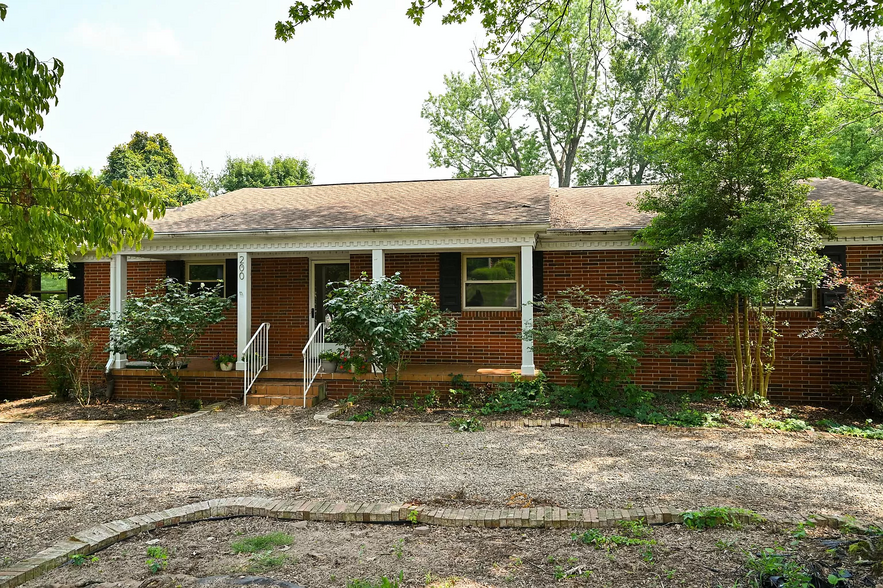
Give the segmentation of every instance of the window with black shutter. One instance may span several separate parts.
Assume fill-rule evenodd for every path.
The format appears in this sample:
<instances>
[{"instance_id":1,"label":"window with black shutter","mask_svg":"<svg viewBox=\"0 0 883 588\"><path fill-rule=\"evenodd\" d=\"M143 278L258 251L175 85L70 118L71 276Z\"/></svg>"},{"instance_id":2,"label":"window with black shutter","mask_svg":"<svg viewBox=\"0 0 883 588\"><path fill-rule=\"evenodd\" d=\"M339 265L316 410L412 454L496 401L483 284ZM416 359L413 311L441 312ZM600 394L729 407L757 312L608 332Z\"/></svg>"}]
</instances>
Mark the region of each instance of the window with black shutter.
<instances>
[{"instance_id":1,"label":"window with black shutter","mask_svg":"<svg viewBox=\"0 0 883 588\"><path fill-rule=\"evenodd\" d=\"M85 263L80 262L78 263L71 263L68 270L69 276L67 280L67 297L70 298L77 297L80 301L84 300Z\"/></svg>"},{"instance_id":2,"label":"window with black shutter","mask_svg":"<svg viewBox=\"0 0 883 588\"><path fill-rule=\"evenodd\" d=\"M818 310L823 311L836 305L842 298L846 292L845 286L838 286L835 288L826 288L824 282L818 287L817 298ZM846 246L828 246L822 249L821 254L827 257L834 264L838 265L843 276L846 276Z\"/></svg>"},{"instance_id":3,"label":"window with black shutter","mask_svg":"<svg viewBox=\"0 0 883 588\"><path fill-rule=\"evenodd\" d=\"M450 312L460 312L462 309L461 294L461 254L458 252L444 252L439 254L439 280L440 310Z\"/></svg>"}]
</instances>

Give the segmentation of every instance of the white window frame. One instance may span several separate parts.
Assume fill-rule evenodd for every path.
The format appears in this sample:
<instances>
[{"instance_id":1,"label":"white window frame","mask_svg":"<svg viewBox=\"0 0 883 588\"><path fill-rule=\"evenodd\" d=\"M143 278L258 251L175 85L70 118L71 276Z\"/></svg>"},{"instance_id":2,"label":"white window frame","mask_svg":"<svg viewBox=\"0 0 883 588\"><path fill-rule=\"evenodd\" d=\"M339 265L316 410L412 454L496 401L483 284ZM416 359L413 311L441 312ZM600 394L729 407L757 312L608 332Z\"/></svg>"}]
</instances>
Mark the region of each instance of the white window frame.
<instances>
[{"instance_id":1,"label":"white window frame","mask_svg":"<svg viewBox=\"0 0 883 588\"><path fill-rule=\"evenodd\" d=\"M464 311L518 311L521 307L521 280L520 257L519 253L509 252L495 252L462 253L461 258L461 297ZM467 306L466 288L467 284L467 260L470 258L487 258L494 257L500 258L507 257L512 257L515 259L516 273L515 279L516 293L516 301L515 305L511 307ZM511 280L494 280L490 281L472 281L472 283L485 283L489 284L498 283L511 283Z\"/></svg>"},{"instance_id":2,"label":"white window frame","mask_svg":"<svg viewBox=\"0 0 883 588\"><path fill-rule=\"evenodd\" d=\"M226 284L227 280L226 271L226 262L225 258L220 260L210 261L199 260L201 261L185 261L185 282L196 284L197 283L205 284L210 288L216 287L219 283ZM216 266L220 265L222 269L222 281L214 280L197 280L195 281L190 279L190 268L193 266ZM224 294L222 290L221 294L222 298Z\"/></svg>"}]
</instances>

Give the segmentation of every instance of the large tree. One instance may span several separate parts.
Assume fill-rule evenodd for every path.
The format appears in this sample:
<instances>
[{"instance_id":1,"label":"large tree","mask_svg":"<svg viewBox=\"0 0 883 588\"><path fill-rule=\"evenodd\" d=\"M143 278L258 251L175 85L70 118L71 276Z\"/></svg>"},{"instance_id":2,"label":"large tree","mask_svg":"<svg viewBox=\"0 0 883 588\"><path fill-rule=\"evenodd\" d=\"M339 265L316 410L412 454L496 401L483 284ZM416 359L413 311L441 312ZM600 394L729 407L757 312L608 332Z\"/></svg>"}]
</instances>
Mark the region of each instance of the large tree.
<instances>
[{"instance_id":1,"label":"large tree","mask_svg":"<svg viewBox=\"0 0 883 588\"><path fill-rule=\"evenodd\" d=\"M65 68L60 60L41 61L29 49L18 53L0 52L0 260L22 265L34 259L65 264L68 255L94 250L98 255L108 255L125 246L136 246L152 233L144 221L149 215L160 216L165 212L162 203L154 194L115 181L100 185L87 171L67 172L59 166L59 158L47 144L32 137L44 128L44 117L58 100L56 96ZM0 3L0 19L5 20L8 6Z\"/></svg>"},{"instance_id":2,"label":"large tree","mask_svg":"<svg viewBox=\"0 0 883 588\"><path fill-rule=\"evenodd\" d=\"M224 191L231 191L247 187L294 186L313 184L314 176L307 160L290 157L275 156L268 162L262 157L232 158L228 156L224 167L218 177L218 183Z\"/></svg>"},{"instance_id":3,"label":"large tree","mask_svg":"<svg viewBox=\"0 0 883 588\"><path fill-rule=\"evenodd\" d=\"M736 390L743 395L766 395L775 366L777 329L776 309L796 299L806 287L819 281L828 263L818 252L824 238L833 235L827 220L832 210L806 198L809 187L800 181L817 170L818 136L815 114L824 99L824 88L807 83L791 94L780 94L776 81L782 70L776 66L753 72L741 71L735 83L739 92L731 98L740 102L741 108L711 119L694 101L683 101L681 114L670 122L655 146L664 180L638 203L639 210L656 214L649 227L639 232L636 239L660 255L660 278L667 292L690 307L718 315L730 326Z\"/></svg>"},{"instance_id":4,"label":"large tree","mask_svg":"<svg viewBox=\"0 0 883 588\"><path fill-rule=\"evenodd\" d=\"M136 131L128 143L117 145L108 156L106 166L102 169L101 180L108 186L114 181L127 183L152 193L161 198L166 205L172 207L184 205L207 198L208 194L194 174L185 172L174 153L168 139L159 133L152 135L146 132Z\"/></svg>"},{"instance_id":5,"label":"large tree","mask_svg":"<svg viewBox=\"0 0 883 588\"><path fill-rule=\"evenodd\" d=\"M430 154L431 165L453 167L458 175L524 175L553 169L560 186L571 186L581 146L589 128L597 124L599 99L605 84L605 63L614 40L610 14L598 11L591 0L575 0L561 25L562 31L548 48L548 58L542 61L524 61L503 72L486 66L477 53L473 55L474 73L468 77L455 73L445 78L446 93L430 97L424 102L422 116L430 122L430 131L435 138ZM530 35L538 36L545 34L539 24Z\"/></svg>"}]
</instances>

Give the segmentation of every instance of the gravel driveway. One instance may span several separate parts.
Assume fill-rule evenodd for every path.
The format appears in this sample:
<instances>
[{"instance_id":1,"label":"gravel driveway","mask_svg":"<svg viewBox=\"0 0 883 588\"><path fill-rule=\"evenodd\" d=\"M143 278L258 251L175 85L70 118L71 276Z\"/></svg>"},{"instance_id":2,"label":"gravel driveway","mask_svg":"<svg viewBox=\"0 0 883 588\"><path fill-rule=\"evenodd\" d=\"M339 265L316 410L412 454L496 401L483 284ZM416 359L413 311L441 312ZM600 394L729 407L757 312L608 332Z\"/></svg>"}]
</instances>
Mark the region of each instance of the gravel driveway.
<instances>
[{"instance_id":1,"label":"gravel driveway","mask_svg":"<svg viewBox=\"0 0 883 588\"><path fill-rule=\"evenodd\" d=\"M347 427L324 425L311 420L315 410L247 410L235 408L190 419L160 423L100 426L13 424L0 425L0 566L44 547L74 531L97 523L203 499L242 495L376 501L425 500L463 490L467 498L501 504L515 492L572 507L612 507L664 505L683 508L711 505L743 506L763 513L850 514L868 520L883 521L883 442L798 434L768 434L757 431L674 432L652 429L506 429L467 434L440 427Z\"/></svg>"}]
</instances>

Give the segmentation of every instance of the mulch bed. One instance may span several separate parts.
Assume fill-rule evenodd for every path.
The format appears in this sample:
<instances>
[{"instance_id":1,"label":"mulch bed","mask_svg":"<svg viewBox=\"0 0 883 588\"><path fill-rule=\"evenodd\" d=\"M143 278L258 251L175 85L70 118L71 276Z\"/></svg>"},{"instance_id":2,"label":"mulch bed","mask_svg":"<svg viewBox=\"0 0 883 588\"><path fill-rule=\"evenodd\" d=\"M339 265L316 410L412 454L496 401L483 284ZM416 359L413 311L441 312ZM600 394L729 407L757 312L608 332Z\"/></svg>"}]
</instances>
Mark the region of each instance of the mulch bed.
<instances>
[{"instance_id":1,"label":"mulch bed","mask_svg":"<svg viewBox=\"0 0 883 588\"><path fill-rule=\"evenodd\" d=\"M123 400L93 402L87 406L82 406L75 400L58 401L49 396L42 396L32 398L0 403L0 419L55 420L65 421L86 420L150 420L171 418L194 412L194 407L186 403L180 407L176 407L173 402L166 402Z\"/></svg>"},{"instance_id":2,"label":"mulch bed","mask_svg":"<svg viewBox=\"0 0 883 588\"><path fill-rule=\"evenodd\" d=\"M791 544L790 530L766 524L747 526L739 530L725 527L696 532L680 526L654 527L648 536L655 544L597 549L573 538L568 530L456 528L434 527L420 531L409 525L374 525L280 521L252 518L214 521L163 529L116 544L79 566L66 565L27 585L46 587L176 587L253 585L258 586L327 586L343 588L355 580L370 580L375 587L379 578L402 579L400 586L426 586L432 588L466 588L558 586L725 587L749 585L747 559L764 548L787 544L785 559L815 571L822 577L835 570L846 569L853 575L845 586L873 586L877 583L868 566L857 565L844 546L827 551L832 542L855 540L832 531L811 530L799 544ZM234 553L233 542L270 533L289 534L290 545L270 546L264 554ZM161 547L168 555L164 568L152 575L146 563L148 547Z\"/></svg>"},{"instance_id":3,"label":"mulch bed","mask_svg":"<svg viewBox=\"0 0 883 588\"><path fill-rule=\"evenodd\" d=\"M554 408L533 410L529 413L513 412L484 415L457 407L444 407L428 409L417 409L405 403L391 404L367 398L354 403L346 403L343 411L333 418L340 420L364 420L372 422L412 422L445 423L456 417L474 416L484 421L503 420L520 420L524 418L547 420L557 418L566 418L571 422L636 422L632 418L602 413ZM729 426L742 427L744 422L751 417L780 420L799 419L811 425L826 418L843 425L864 426L869 415L856 408L842 409L821 406L773 404L768 407L755 409L734 409L719 401L708 400L690 403L686 408L709 413L720 413L722 423ZM663 409L679 410L679 406L662 404Z\"/></svg>"}]
</instances>

